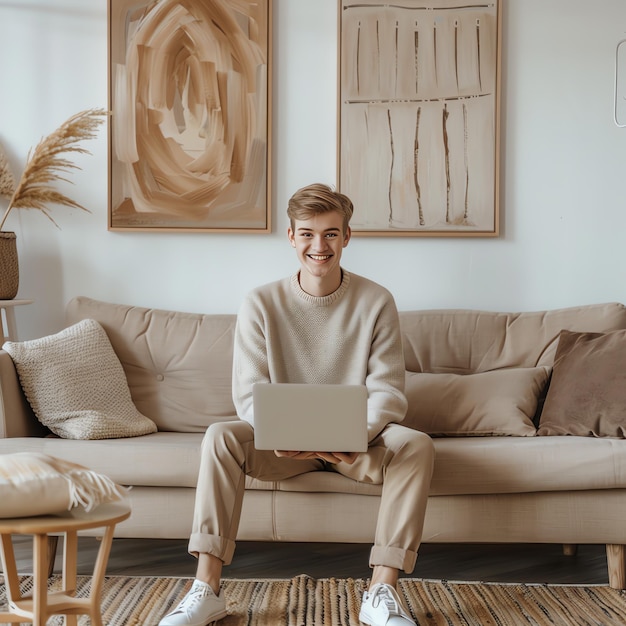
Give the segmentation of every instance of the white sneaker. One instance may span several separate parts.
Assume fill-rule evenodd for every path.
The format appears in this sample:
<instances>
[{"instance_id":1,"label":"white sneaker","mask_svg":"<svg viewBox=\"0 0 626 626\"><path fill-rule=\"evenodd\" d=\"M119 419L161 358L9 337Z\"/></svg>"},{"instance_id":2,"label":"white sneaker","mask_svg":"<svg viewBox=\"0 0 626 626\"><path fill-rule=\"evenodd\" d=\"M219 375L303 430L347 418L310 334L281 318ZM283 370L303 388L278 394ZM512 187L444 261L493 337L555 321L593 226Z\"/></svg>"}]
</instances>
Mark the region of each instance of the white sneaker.
<instances>
[{"instance_id":1,"label":"white sneaker","mask_svg":"<svg viewBox=\"0 0 626 626\"><path fill-rule=\"evenodd\" d=\"M227 615L225 599L222 592L217 596L210 585L195 579L190 590L174 610L167 615L159 622L159 626L205 626L210 623L219 620Z\"/></svg>"},{"instance_id":2,"label":"white sneaker","mask_svg":"<svg viewBox=\"0 0 626 626\"><path fill-rule=\"evenodd\" d=\"M397 592L393 586L384 583L375 585L368 591L364 593L359 616L360 621L370 626L416 626L414 621L404 608Z\"/></svg>"}]
</instances>

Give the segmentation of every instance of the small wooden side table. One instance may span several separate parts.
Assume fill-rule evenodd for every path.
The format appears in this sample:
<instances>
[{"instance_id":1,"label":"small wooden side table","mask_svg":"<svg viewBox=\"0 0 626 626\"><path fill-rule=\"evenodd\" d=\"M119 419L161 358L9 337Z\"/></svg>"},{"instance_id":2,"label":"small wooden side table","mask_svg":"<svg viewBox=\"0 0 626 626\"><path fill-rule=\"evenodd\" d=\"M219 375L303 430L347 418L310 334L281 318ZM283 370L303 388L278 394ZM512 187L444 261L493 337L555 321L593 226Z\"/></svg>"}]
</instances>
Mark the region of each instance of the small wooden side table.
<instances>
[{"instance_id":1,"label":"small wooden side table","mask_svg":"<svg viewBox=\"0 0 626 626\"><path fill-rule=\"evenodd\" d=\"M0 623L15 623L32 622L34 626L44 626L51 615L64 613L67 626L76 626L78 614L89 614L92 626L102 626L101 607L102 587L116 524L130 517L130 507L120 504L102 505L90 513L85 513L82 509L62 514L22 518L0 519L1 553L7 596L8 612L0 612ZM96 560L88 598L76 598L77 568L77 531L103 527L104 532ZM21 595L11 534L33 535L33 593L25 596ZM65 534L63 557L62 591L48 592L48 563L47 544L48 534Z\"/></svg>"},{"instance_id":2,"label":"small wooden side table","mask_svg":"<svg viewBox=\"0 0 626 626\"><path fill-rule=\"evenodd\" d=\"M2 344L6 341L17 341L17 329L15 315L15 307L23 305L31 304L34 300L16 299L11 300L0 300L0 324L2 327Z\"/></svg>"}]
</instances>

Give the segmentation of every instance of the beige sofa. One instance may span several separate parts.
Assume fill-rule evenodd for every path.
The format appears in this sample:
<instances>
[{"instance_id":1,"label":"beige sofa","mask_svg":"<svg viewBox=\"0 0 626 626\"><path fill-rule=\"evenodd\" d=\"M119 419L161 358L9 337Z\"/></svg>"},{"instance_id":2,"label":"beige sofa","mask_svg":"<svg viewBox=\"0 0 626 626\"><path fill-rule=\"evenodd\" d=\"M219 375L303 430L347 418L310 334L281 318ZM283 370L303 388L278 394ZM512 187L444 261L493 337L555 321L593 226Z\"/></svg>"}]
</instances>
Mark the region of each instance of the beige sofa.
<instances>
[{"instance_id":1,"label":"beige sofa","mask_svg":"<svg viewBox=\"0 0 626 626\"><path fill-rule=\"evenodd\" d=\"M513 542L575 544L607 544L610 586L626 588L626 439L574 436L537 436L535 427L561 330L605 332L626 328L626 308L620 304L603 304L549 311L513 314L457 310L401 312L407 374L407 392L410 408L406 423L435 435L436 460L425 524L423 542ZM116 527L117 537L185 538L189 535L202 433L212 421L236 419L229 389L235 315L200 315L111 304L80 297L68 303L67 325L89 318L102 324L124 368L135 406L158 425L157 433L137 437L100 440L71 440L54 437L36 420L24 396L10 355L0 350L0 455L20 451L42 452L90 467L125 485L131 485L132 518ZM248 481L239 536L240 540L372 542L381 487L356 483L334 473L318 472L277 483Z\"/></svg>"}]
</instances>

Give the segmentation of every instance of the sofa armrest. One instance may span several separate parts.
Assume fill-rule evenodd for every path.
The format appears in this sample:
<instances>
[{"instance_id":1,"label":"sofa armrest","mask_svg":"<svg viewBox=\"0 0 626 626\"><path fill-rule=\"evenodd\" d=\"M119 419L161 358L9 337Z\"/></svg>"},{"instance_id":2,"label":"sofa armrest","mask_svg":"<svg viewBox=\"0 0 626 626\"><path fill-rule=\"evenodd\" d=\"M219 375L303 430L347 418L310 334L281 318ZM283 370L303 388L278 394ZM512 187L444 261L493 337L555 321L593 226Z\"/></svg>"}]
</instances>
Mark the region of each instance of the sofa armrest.
<instances>
[{"instance_id":1,"label":"sofa armrest","mask_svg":"<svg viewBox=\"0 0 626 626\"><path fill-rule=\"evenodd\" d=\"M23 393L13 361L7 352L0 350L0 438L31 436L45 436L49 431L37 420Z\"/></svg>"}]
</instances>

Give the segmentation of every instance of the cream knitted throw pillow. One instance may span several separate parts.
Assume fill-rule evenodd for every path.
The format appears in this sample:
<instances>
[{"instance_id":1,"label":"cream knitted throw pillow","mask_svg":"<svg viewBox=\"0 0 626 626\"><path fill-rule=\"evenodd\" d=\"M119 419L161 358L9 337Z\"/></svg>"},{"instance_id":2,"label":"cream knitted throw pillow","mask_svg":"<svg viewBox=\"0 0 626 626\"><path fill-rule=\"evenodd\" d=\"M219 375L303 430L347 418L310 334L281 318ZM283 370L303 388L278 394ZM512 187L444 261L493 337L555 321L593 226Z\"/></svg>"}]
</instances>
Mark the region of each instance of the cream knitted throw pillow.
<instances>
[{"instance_id":1,"label":"cream knitted throw pillow","mask_svg":"<svg viewBox=\"0 0 626 626\"><path fill-rule=\"evenodd\" d=\"M38 419L54 433L61 437L71 439L101 439L138 436L156 432L157 428L153 421L141 414L133 404L123 368L102 326L96 320L86 319L56 334L38 339L21 342L6 342L2 348L12 356L25 395Z\"/></svg>"}]
</instances>

